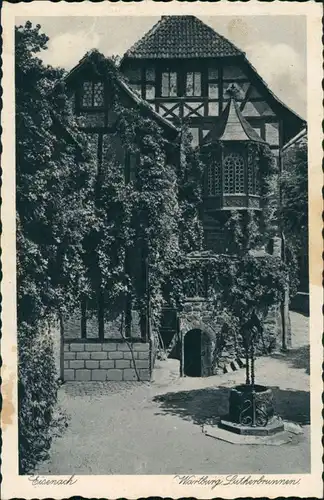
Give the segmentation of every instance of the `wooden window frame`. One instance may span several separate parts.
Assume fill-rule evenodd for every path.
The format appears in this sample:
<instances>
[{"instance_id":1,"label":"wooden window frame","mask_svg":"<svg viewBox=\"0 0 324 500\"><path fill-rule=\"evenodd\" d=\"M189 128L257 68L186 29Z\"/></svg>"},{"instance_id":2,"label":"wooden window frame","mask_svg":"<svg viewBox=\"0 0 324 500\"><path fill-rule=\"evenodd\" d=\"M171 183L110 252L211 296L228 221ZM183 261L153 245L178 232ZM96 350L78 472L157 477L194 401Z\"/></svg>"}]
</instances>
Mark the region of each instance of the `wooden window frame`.
<instances>
[{"instance_id":1,"label":"wooden window frame","mask_svg":"<svg viewBox=\"0 0 324 500\"><path fill-rule=\"evenodd\" d=\"M180 75L178 71L171 68L169 69L165 69L161 70L160 75L160 84L159 88L160 92L160 96L163 98L177 98L181 97L180 82ZM176 76L176 94L174 95L170 95L170 76L173 72ZM163 83L162 85L163 80L163 76L164 74L168 74L168 95L163 95Z\"/></svg>"},{"instance_id":2,"label":"wooden window frame","mask_svg":"<svg viewBox=\"0 0 324 500\"><path fill-rule=\"evenodd\" d=\"M107 92L105 83L101 80L84 80L81 85L80 89L79 90L79 94L78 105L79 111L101 111L105 109ZM91 84L92 88L91 89L91 98L92 104L88 106L84 105L83 102L84 90L84 86L86 83ZM99 84L103 85L102 86L102 90L103 104L101 105L95 105L94 103L95 89L95 85Z\"/></svg>"},{"instance_id":3,"label":"wooden window frame","mask_svg":"<svg viewBox=\"0 0 324 500\"><path fill-rule=\"evenodd\" d=\"M214 118L219 117L222 111L222 102L223 98L222 93L223 93L222 82L222 67L215 67L217 70L217 77L211 77L209 74L209 69L213 67L212 63L206 70L205 77L205 94L207 98L206 101L205 116ZM213 83L218 85L218 98L211 98L209 95L209 84ZM209 103L218 103L218 114L216 115L209 114Z\"/></svg>"},{"instance_id":4,"label":"wooden window frame","mask_svg":"<svg viewBox=\"0 0 324 500\"><path fill-rule=\"evenodd\" d=\"M195 300L202 301L208 299L208 278L207 273L203 272L199 276L199 271L197 272L193 272L191 276L191 283L187 283L185 287L185 291L186 299L190 301L190 300L195 301ZM189 288L193 288L191 289L194 290L194 295L189 293ZM202 293L199 292L202 291Z\"/></svg>"},{"instance_id":5,"label":"wooden window frame","mask_svg":"<svg viewBox=\"0 0 324 500\"><path fill-rule=\"evenodd\" d=\"M137 153L133 153L129 151L127 151L125 155L125 166L124 170L125 184L128 184L136 179L136 169L138 165L139 161L139 154ZM134 169L132 169L132 158L134 161Z\"/></svg>"},{"instance_id":6,"label":"wooden window frame","mask_svg":"<svg viewBox=\"0 0 324 500\"><path fill-rule=\"evenodd\" d=\"M206 171L205 192L205 197L210 198L219 197L222 192L222 175L221 173L222 167L220 159L211 161L213 162L208 163ZM215 181L218 180L218 182Z\"/></svg>"},{"instance_id":7,"label":"wooden window frame","mask_svg":"<svg viewBox=\"0 0 324 500\"><path fill-rule=\"evenodd\" d=\"M223 195L226 196L236 195L239 196L243 196L247 194L247 168L245 155L239 151L227 151L224 155L222 163L223 177ZM237 178L237 165L234 163L229 165L230 169L227 175L225 173L225 161L227 157L233 156L233 155L241 157L243 161L243 190L237 190L238 179ZM230 189L225 191L225 183L228 178L232 177L233 190Z\"/></svg>"},{"instance_id":8,"label":"wooden window frame","mask_svg":"<svg viewBox=\"0 0 324 500\"><path fill-rule=\"evenodd\" d=\"M149 66L142 68L142 76L141 80L142 84L142 98L149 101L154 101L157 96L157 72L156 68L152 65L153 66ZM146 95L147 85L149 84L154 86L155 94L156 95L152 98L147 98ZM154 78L147 78L147 70L148 70L153 68L154 72Z\"/></svg>"},{"instance_id":9,"label":"wooden window frame","mask_svg":"<svg viewBox=\"0 0 324 500\"><path fill-rule=\"evenodd\" d=\"M184 97L195 97L202 98L203 96L203 72L200 70L189 70L191 71L186 70L184 76ZM192 94L188 94L187 84L188 80L188 75L192 74ZM200 77L200 93L198 94L195 93L195 84L196 76L199 75Z\"/></svg>"},{"instance_id":10,"label":"wooden window frame","mask_svg":"<svg viewBox=\"0 0 324 500\"><path fill-rule=\"evenodd\" d=\"M144 69L140 67L136 67L134 68L127 68L130 70L139 72L139 79L135 79L127 76L127 70L126 72L127 80L128 78L128 83L131 89L135 94L139 93L140 97L143 98L143 92L145 92L145 88L143 84L143 74L145 78L145 70L142 70ZM140 87L140 88L139 92L131 86L136 85Z\"/></svg>"}]
</instances>

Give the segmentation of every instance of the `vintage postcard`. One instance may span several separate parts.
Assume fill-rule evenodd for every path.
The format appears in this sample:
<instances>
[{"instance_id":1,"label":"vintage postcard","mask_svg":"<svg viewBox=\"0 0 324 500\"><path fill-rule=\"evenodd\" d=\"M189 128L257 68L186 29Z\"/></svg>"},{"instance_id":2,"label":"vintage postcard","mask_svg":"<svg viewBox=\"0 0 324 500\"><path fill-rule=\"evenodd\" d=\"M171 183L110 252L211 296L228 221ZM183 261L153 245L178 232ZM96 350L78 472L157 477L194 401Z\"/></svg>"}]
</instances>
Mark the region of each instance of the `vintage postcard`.
<instances>
[{"instance_id":1,"label":"vintage postcard","mask_svg":"<svg viewBox=\"0 0 324 500\"><path fill-rule=\"evenodd\" d=\"M322 497L321 393L322 335L322 150L321 146L322 92L321 5L311 2L226 2L212 3L152 2L73 3L41 1L3 5L2 222L2 432L2 498L66 498L74 496L136 499L149 496L210 498L263 497Z\"/></svg>"}]
</instances>

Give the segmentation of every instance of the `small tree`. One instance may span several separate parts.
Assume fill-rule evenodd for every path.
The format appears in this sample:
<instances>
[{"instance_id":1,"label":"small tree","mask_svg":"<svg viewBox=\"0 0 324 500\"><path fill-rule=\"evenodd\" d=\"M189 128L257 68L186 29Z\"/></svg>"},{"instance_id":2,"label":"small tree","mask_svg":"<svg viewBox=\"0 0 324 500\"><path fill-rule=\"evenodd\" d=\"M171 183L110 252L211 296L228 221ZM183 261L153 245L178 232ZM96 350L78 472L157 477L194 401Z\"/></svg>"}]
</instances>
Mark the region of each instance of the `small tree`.
<instances>
[{"instance_id":1,"label":"small tree","mask_svg":"<svg viewBox=\"0 0 324 500\"><path fill-rule=\"evenodd\" d=\"M242 340L246 359L246 385L254 385L255 377L254 367L255 345L259 337L263 335L264 322L271 308L280 303L283 297L287 279L287 274L284 265L280 259L269 256L265 257L257 257L246 255L223 269L219 279L218 292L215 296L216 310L221 306L226 308L228 317Z\"/></svg>"}]
</instances>

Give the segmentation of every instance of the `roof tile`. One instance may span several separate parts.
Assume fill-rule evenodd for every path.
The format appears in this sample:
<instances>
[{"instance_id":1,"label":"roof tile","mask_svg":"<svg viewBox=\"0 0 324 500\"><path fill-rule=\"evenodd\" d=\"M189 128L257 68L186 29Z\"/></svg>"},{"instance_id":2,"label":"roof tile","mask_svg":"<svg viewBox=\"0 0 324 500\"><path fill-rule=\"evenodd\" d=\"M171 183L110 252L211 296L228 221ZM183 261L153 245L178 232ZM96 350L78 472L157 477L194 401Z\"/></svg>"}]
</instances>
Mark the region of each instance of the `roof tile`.
<instances>
[{"instance_id":1,"label":"roof tile","mask_svg":"<svg viewBox=\"0 0 324 500\"><path fill-rule=\"evenodd\" d=\"M166 59L173 58L185 58L218 57L243 55L243 53L224 37L217 33L210 27L194 16L162 16L160 21L125 53L124 57L138 59L162 58Z\"/></svg>"}]
</instances>

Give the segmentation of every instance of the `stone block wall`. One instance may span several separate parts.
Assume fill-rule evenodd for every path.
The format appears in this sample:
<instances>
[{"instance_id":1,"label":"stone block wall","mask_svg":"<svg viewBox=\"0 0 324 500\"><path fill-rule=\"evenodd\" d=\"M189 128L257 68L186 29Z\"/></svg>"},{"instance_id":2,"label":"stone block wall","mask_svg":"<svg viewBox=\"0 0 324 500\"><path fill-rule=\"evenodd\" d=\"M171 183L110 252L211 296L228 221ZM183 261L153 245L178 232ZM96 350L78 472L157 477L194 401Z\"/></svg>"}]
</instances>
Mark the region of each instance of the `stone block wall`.
<instances>
[{"instance_id":1,"label":"stone block wall","mask_svg":"<svg viewBox=\"0 0 324 500\"><path fill-rule=\"evenodd\" d=\"M134 342L131 344L133 355L126 343L120 342L95 343L83 342L66 342L64 345L64 381L138 381L136 370L141 381L149 381L151 377L149 343Z\"/></svg>"}]
</instances>

